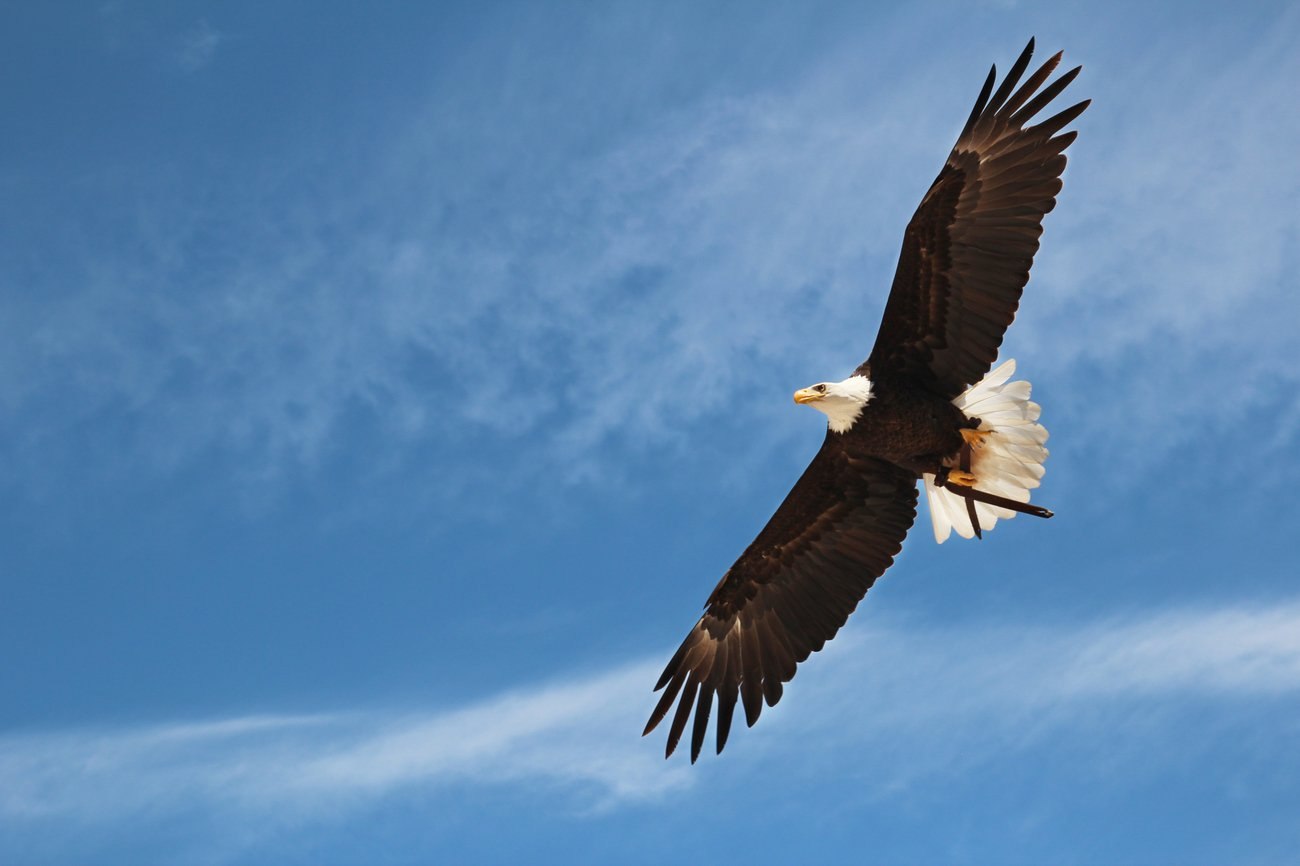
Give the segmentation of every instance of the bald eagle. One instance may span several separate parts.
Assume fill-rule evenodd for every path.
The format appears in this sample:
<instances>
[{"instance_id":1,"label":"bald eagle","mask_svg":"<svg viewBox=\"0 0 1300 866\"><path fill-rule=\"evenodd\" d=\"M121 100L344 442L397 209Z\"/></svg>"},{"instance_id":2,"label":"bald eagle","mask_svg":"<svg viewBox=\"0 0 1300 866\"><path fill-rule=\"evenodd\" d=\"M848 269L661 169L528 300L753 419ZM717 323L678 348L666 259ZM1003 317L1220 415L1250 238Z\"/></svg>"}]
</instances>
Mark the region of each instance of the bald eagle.
<instances>
[{"instance_id":1,"label":"bald eagle","mask_svg":"<svg viewBox=\"0 0 1300 866\"><path fill-rule=\"evenodd\" d=\"M867 360L842 381L820 383L795 392L794 400L825 412L829 428L820 450L763 530L719 581L698 620L664 670L654 689L663 691L643 733L653 731L676 703L664 754L672 755L692 715L691 762L699 757L716 697L716 750L725 746L738 700L751 727L764 706L775 706L799 664L831 640L877 578L890 566L916 516L918 479L926 491L935 538L941 544L954 530L962 537L978 536L1019 512L1049 518L1052 512L1028 502L1044 471L1046 433L1026 381L1012 381L1014 361L991 368L1029 277L1045 214L1053 209L1074 131L1062 132L1089 104L1088 99L1027 126L1080 72L1077 66L1043 87L1063 56L1058 52L1020 84L1034 51L1032 38L994 93L996 66L991 70L949 157L905 229L901 253L875 344Z\"/></svg>"}]
</instances>

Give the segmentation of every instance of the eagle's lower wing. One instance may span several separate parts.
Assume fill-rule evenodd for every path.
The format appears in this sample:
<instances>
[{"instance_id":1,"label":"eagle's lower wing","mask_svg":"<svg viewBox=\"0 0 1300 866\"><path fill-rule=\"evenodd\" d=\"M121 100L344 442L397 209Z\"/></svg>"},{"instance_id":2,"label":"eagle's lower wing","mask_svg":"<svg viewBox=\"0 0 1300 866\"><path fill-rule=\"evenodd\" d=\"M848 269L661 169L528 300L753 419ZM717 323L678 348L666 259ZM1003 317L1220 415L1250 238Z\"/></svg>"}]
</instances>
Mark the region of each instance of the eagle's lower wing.
<instances>
[{"instance_id":1,"label":"eagle's lower wing","mask_svg":"<svg viewBox=\"0 0 1300 866\"><path fill-rule=\"evenodd\" d=\"M896 273L874 348L859 372L875 377L893 373L907 376L951 398L987 373L1016 311L1038 246L1043 217L1054 207L1066 161L1063 152L1077 133L1057 134L1089 105L1082 101L1033 126L1024 126L1072 81L1081 68L1077 66L1038 92L1061 60L1058 52L1012 93L1028 64L1035 44L1031 41L990 99L997 68L991 71L969 118L943 168L907 226Z\"/></svg>"},{"instance_id":2,"label":"eagle's lower wing","mask_svg":"<svg viewBox=\"0 0 1300 866\"><path fill-rule=\"evenodd\" d=\"M715 694L717 698L716 746L719 753L725 744L738 698L743 704L748 725L757 721L764 701L774 706L799 664L833 637L873 583L891 564L916 514L916 476L896 466L879 460L852 458L843 453L840 442L828 435L827 441L761 533L724 576L706 603L706 610L665 668L655 690L666 688L644 731L651 732L681 694L667 740L666 756L672 754L694 710L691 761L696 761L705 737Z\"/></svg>"}]
</instances>

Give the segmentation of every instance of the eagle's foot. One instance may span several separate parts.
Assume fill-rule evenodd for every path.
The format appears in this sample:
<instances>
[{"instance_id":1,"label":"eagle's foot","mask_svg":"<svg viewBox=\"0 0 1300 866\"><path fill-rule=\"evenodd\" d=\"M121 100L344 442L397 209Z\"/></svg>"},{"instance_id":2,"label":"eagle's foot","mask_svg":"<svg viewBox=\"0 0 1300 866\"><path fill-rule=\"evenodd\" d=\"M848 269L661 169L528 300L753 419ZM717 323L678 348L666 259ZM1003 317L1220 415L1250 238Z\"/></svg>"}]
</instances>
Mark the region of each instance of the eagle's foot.
<instances>
[{"instance_id":1,"label":"eagle's foot","mask_svg":"<svg viewBox=\"0 0 1300 866\"><path fill-rule=\"evenodd\" d=\"M977 479L972 473L958 469L950 469L945 479L945 484L967 487L974 487Z\"/></svg>"},{"instance_id":2,"label":"eagle's foot","mask_svg":"<svg viewBox=\"0 0 1300 866\"><path fill-rule=\"evenodd\" d=\"M964 428L959 431L963 439L967 445L973 448L982 448L987 438L991 435L992 431L983 430L968 428Z\"/></svg>"}]
</instances>

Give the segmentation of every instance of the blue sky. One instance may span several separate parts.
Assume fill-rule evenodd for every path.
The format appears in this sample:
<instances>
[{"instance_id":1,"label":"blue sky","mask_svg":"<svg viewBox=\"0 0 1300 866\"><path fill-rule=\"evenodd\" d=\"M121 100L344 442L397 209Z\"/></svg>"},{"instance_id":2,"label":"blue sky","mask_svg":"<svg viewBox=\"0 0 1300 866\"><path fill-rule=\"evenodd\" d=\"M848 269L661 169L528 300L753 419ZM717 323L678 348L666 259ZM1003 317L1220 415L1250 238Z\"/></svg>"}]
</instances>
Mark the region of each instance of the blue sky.
<instances>
[{"instance_id":1,"label":"blue sky","mask_svg":"<svg viewBox=\"0 0 1300 866\"><path fill-rule=\"evenodd\" d=\"M1294 275L1300 267L1298 13L1284 4L778 3L430 4L108 2L6 5L0 37L0 529L0 860L36 864L663 862L697 856L752 862L1290 863L1300 840L1300 571L1295 564L1300 406ZM906 219L942 162L992 61L1006 68L1029 36L1086 68L1069 92L1092 97L1020 314L1003 349L1034 384L1053 451L1039 499L1058 517L1002 524L982 542L932 543L926 520L838 638L808 664L755 729L736 731L724 757L663 762L661 736L640 739L655 677L719 576L762 525L820 443L825 418L789 402L793 389L848 373L870 349Z\"/></svg>"}]
</instances>

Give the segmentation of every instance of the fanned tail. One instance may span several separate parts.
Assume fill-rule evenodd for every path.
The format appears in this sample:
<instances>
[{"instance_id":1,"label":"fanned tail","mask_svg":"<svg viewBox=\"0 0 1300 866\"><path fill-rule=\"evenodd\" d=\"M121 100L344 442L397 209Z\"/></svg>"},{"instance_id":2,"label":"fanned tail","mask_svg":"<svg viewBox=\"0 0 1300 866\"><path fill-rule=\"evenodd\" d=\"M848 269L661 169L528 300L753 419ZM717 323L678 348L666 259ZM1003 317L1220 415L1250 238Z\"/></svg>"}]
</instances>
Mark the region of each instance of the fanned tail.
<instances>
[{"instance_id":1,"label":"fanned tail","mask_svg":"<svg viewBox=\"0 0 1300 866\"><path fill-rule=\"evenodd\" d=\"M923 475L936 542L943 543L954 529L960 537L969 538L993 528L998 519L1011 519L1018 511L1050 517L1048 510L1028 505L1031 490L1039 486L1049 451L1043 446L1049 436L1047 430L1037 422L1041 411L1040 406L1030 400L1031 386L1027 381L1009 381L1015 370L1015 360L1008 360L990 372L979 382L952 401L969 418L980 418L978 430L984 435L979 443L970 447L969 471L977 478L975 488L955 493L951 484L940 485L933 474ZM959 468L960 454L945 462L949 468Z\"/></svg>"}]
</instances>

